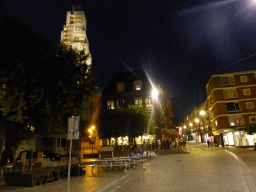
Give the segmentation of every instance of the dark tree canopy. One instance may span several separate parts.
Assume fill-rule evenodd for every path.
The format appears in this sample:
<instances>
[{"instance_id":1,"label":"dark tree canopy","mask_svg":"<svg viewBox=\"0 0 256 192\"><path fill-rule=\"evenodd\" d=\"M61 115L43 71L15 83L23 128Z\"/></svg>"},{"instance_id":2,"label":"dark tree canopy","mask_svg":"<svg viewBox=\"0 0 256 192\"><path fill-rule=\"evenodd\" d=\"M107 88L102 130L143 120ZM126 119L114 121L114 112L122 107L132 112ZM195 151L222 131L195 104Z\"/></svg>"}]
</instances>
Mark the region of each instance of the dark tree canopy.
<instances>
[{"instance_id":1,"label":"dark tree canopy","mask_svg":"<svg viewBox=\"0 0 256 192\"><path fill-rule=\"evenodd\" d=\"M139 136L144 134L146 131L149 121L149 113L147 112L145 107L141 107L136 105L132 106L124 107L120 107L115 109L110 109L103 112L101 118L101 138L106 139L110 139L111 137L116 138L122 136L127 136L131 139L132 139Z\"/></svg>"},{"instance_id":2,"label":"dark tree canopy","mask_svg":"<svg viewBox=\"0 0 256 192\"><path fill-rule=\"evenodd\" d=\"M83 106L84 98L90 94L92 89L91 74L90 68L85 63L88 56L83 52L77 53L72 49L61 44L50 40L42 36L37 34L27 25L20 21L7 19L0 22L0 34L3 38L4 49L2 50L3 62L0 66L0 73L1 77L0 82L0 99L1 117L0 128L5 135L7 143L18 134L26 134L33 126L36 133L43 134L48 134L60 132L66 129L67 116L80 114ZM8 144L7 151L15 144Z\"/></svg>"}]
</instances>

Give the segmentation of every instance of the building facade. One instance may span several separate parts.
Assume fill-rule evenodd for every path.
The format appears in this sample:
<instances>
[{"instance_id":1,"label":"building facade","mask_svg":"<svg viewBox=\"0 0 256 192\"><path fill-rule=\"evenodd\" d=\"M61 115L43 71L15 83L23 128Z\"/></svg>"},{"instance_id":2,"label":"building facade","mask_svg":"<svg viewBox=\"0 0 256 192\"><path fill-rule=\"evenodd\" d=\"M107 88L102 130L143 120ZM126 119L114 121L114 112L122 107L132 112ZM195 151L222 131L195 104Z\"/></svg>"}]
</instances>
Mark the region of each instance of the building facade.
<instances>
[{"instance_id":1,"label":"building facade","mask_svg":"<svg viewBox=\"0 0 256 192\"><path fill-rule=\"evenodd\" d=\"M166 128L169 129L175 127L174 122L174 116L173 112L172 103L165 89L159 84L151 84L149 79L144 71L139 71L134 73L128 72L120 73L116 74L107 87L104 91L102 97L103 102L102 107L103 110L109 110L114 109L120 106L137 105L144 106L149 113L151 118L155 119L156 128L155 126L156 139L158 142L162 140L162 129ZM157 99L153 97L152 89L157 90L158 95Z\"/></svg>"},{"instance_id":2,"label":"building facade","mask_svg":"<svg viewBox=\"0 0 256 192\"><path fill-rule=\"evenodd\" d=\"M72 6L72 11L68 11L67 13L66 20L66 25L64 25L63 30L61 33L61 43L65 44L72 47L74 49L80 51L84 51L86 55L89 55L87 62L88 65L91 65L92 61L91 55L89 49L89 44L86 33L86 29L87 23L85 15L83 11L82 10L81 6Z\"/></svg>"},{"instance_id":3,"label":"building facade","mask_svg":"<svg viewBox=\"0 0 256 192\"><path fill-rule=\"evenodd\" d=\"M256 120L256 71L250 71L246 72L240 72L234 73L213 75L206 86L208 105L208 109L210 120L210 125L216 140L217 145L224 145L247 146L254 145L254 135L249 135L241 129L242 125L246 123L254 123Z\"/></svg>"}]
</instances>

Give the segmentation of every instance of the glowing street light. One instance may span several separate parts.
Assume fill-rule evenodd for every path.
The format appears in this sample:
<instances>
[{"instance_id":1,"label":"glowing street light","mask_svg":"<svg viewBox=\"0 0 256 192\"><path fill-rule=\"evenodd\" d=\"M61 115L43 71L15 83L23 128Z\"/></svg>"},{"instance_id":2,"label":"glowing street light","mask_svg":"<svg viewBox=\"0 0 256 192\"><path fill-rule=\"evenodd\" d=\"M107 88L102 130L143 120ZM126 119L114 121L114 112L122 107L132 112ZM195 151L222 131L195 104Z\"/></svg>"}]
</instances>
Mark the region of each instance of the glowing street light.
<instances>
[{"instance_id":1,"label":"glowing street light","mask_svg":"<svg viewBox=\"0 0 256 192\"><path fill-rule=\"evenodd\" d=\"M199 119L195 119L195 122L198 123L199 123Z\"/></svg>"},{"instance_id":2,"label":"glowing street light","mask_svg":"<svg viewBox=\"0 0 256 192\"><path fill-rule=\"evenodd\" d=\"M93 145L96 140L96 135L94 138L93 136L96 132L95 130L94 132L95 126L92 126L88 131L90 134L89 138L90 137L91 138L92 150L92 155L93 153Z\"/></svg>"},{"instance_id":3,"label":"glowing street light","mask_svg":"<svg viewBox=\"0 0 256 192\"><path fill-rule=\"evenodd\" d=\"M186 129L186 126L184 124L183 128Z\"/></svg>"},{"instance_id":4,"label":"glowing street light","mask_svg":"<svg viewBox=\"0 0 256 192\"><path fill-rule=\"evenodd\" d=\"M155 98L157 98L159 93L158 94L158 90L155 88L153 88L152 93L153 98L157 99Z\"/></svg>"},{"instance_id":5,"label":"glowing street light","mask_svg":"<svg viewBox=\"0 0 256 192\"><path fill-rule=\"evenodd\" d=\"M200 113L201 116L204 116L205 115L205 111L201 110Z\"/></svg>"},{"instance_id":6,"label":"glowing street light","mask_svg":"<svg viewBox=\"0 0 256 192\"><path fill-rule=\"evenodd\" d=\"M192 123L188 123L190 124L188 125L192 127L193 124Z\"/></svg>"}]
</instances>

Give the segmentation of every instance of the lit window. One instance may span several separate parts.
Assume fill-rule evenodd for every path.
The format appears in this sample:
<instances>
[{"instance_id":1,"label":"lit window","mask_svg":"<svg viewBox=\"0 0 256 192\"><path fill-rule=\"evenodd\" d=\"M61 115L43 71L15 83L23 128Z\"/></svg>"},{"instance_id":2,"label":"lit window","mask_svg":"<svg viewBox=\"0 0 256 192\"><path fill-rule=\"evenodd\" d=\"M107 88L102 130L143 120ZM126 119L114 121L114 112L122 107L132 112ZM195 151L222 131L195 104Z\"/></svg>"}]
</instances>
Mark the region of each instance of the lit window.
<instances>
[{"instance_id":1,"label":"lit window","mask_svg":"<svg viewBox=\"0 0 256 192\"><path fill-rule=\"evenodd\" d=\"M221 79L221 84L224 86L230 85L234 85L235 84L234 77L232 76L222 76Z\"/></svg>"},{"instance_id":2,"label":"lit window","mask_svg":"<svg viewBox=\"0 0 256 192\"><path fill-rule=\"evenodd\" d=\"M135 105L143 106L142 105L142 98L135 98Z\"/></svg>"},{"instance_id":3,"label":"lit window","mask_svg":"<svg viewBox=\"0 0 256 192\"><path fill-rule=\"evenodd\" d=\"M247 89L243 89L243 94L246 95L251 95L250 89L249 88Z\"/></svg>"},{"instance_id":4,"label":"lit window","mask_svg":"<svg viewBox=\"0 0 256 192\"><path fill-rule=\"evenodd\" d=\"M228 102L230 103L226 103L228 113L229 112L241 111L240 110L239 102Z\"/></svg>"},{"instance_id":5,"label":"lit window","mask_svg":"<svg viewBox=\"0 0 256 192\"><path fill-rule=\"evenodd\" d=\"M248 82L247 76L243 75L245 76L240 76L240 81L243 82Z\"/></svg>"},{"instance_id":6,"label":"lit window","mask_svg":"<svg viewBox=\"0 0 256 192\"><path fill-rule=\"evenodd\" d=\"M224 98L227 99L233 98L237 98L238 96L236 88L232 88L228 89L223 89Z\"/></svg>"},{"instance_id":7,"label":"lit window","mask_svg":"<svg viewBox=\"0 0 256 192\"><path fill-rule=\"evenodd\" d=\"M254 109L254 107L253 102L246 102L246 105L247 109Z\"/></svg>"},{"instance_id":8,"label":"lit window","mask_svg":"<svg viewBox=\"0 0 256 192\"><path fill-rule=\"evenodd\" d=\"M249 116L250 123L256 123L256 116Z\"/></svg>"},{"instance_id":9,"label":"lit window","mask_svg":"<svg viewBox=\"0 0 256 192\"><path fill-rule=\"evenodd\" d=\"M229 118L229 122L231 126L237 126L242 124L243 123L242 116L240 115L234 115L227 117Z\"/></svg>"},{"instance_id":10,"label":"lit window","mask_svg":"<svg viewBox=\"0 0 256 192\"><path fill-rule=\"evenodd\" d=\"M117 82L117 86L116 89L117 87L117 92L123 92L124 90L124 83L122 82L118 83Z\"/></svg>"},{"instance_id":11,"label":"lit window","mask_svg":"<svg viewBox=\"0 0 256 192\"><path fill-rule=\"evenodd\" d=\"M218 125L218 123L216 119L215 121L215 127L219 126Z\"/></svg>"},{"instance_id":12,"label":"lit window","mask_svg":"<svg viewBox=\"0 0 256 192\"><path fill-rule=\"evenodd\" d=\"M146 108L148 109L152 109L152 97L147 97L145 100Z\"/></svg>"},{"instance_id":13,"label":"lit window","mask_svg":"<svg viewBox=\"0 0 256 192\"><path fill-rule=\"evenodd\" d=\"M142 82L140 81L134 81L134 90L141 90L143 88L141 86Z\"/></svg>"},{"instance_id":14,"label":"lit window","mask_svg":"<svg viewBox=\"0 0 256 192\"><path fill-rule=\"evenodd\" d=\"M107 102L107 108L110 109L114 109L114 101L112 100L108 101Z\"/></svg>"}]
</instances>

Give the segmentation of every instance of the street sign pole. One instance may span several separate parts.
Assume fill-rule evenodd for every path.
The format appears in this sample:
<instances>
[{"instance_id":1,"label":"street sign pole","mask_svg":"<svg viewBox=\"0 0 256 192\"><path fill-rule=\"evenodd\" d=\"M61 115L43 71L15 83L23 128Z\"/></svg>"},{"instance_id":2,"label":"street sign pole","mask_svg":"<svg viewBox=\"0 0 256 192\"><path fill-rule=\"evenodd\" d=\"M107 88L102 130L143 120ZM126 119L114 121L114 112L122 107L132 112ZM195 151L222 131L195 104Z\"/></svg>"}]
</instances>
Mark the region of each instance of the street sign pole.
<instances>
[{"instance_id":1,"label":"street sign pole","mask_svg":"<svg viewBox=\"0 0 256 192\"><path fill-rule=\"evenodd\" d=\"M70 140L69 158L68 171L68 177L67 192L69 192L70 182L71 163L72 144L72 140L75 139L79 139L79 130L80 116L73 116L69 118L68 119L68 126L67 135L67 139Z\"/></svg>"},{"instance_id":2,"label":"street sign pole","mask_svg":"<svg viewBox=\"0 0 256 192\"><path fill-rule=\"evenodd\" d=\"M70 145L69 154L69 158L68 173L68 181L67 192L69 192L70 182L70 178L71 164L71 156L72 144L72 140L74 139L70 139ZM72 136L73 132L71 129L71 134Z\"/></svg>"}]
</instances>

